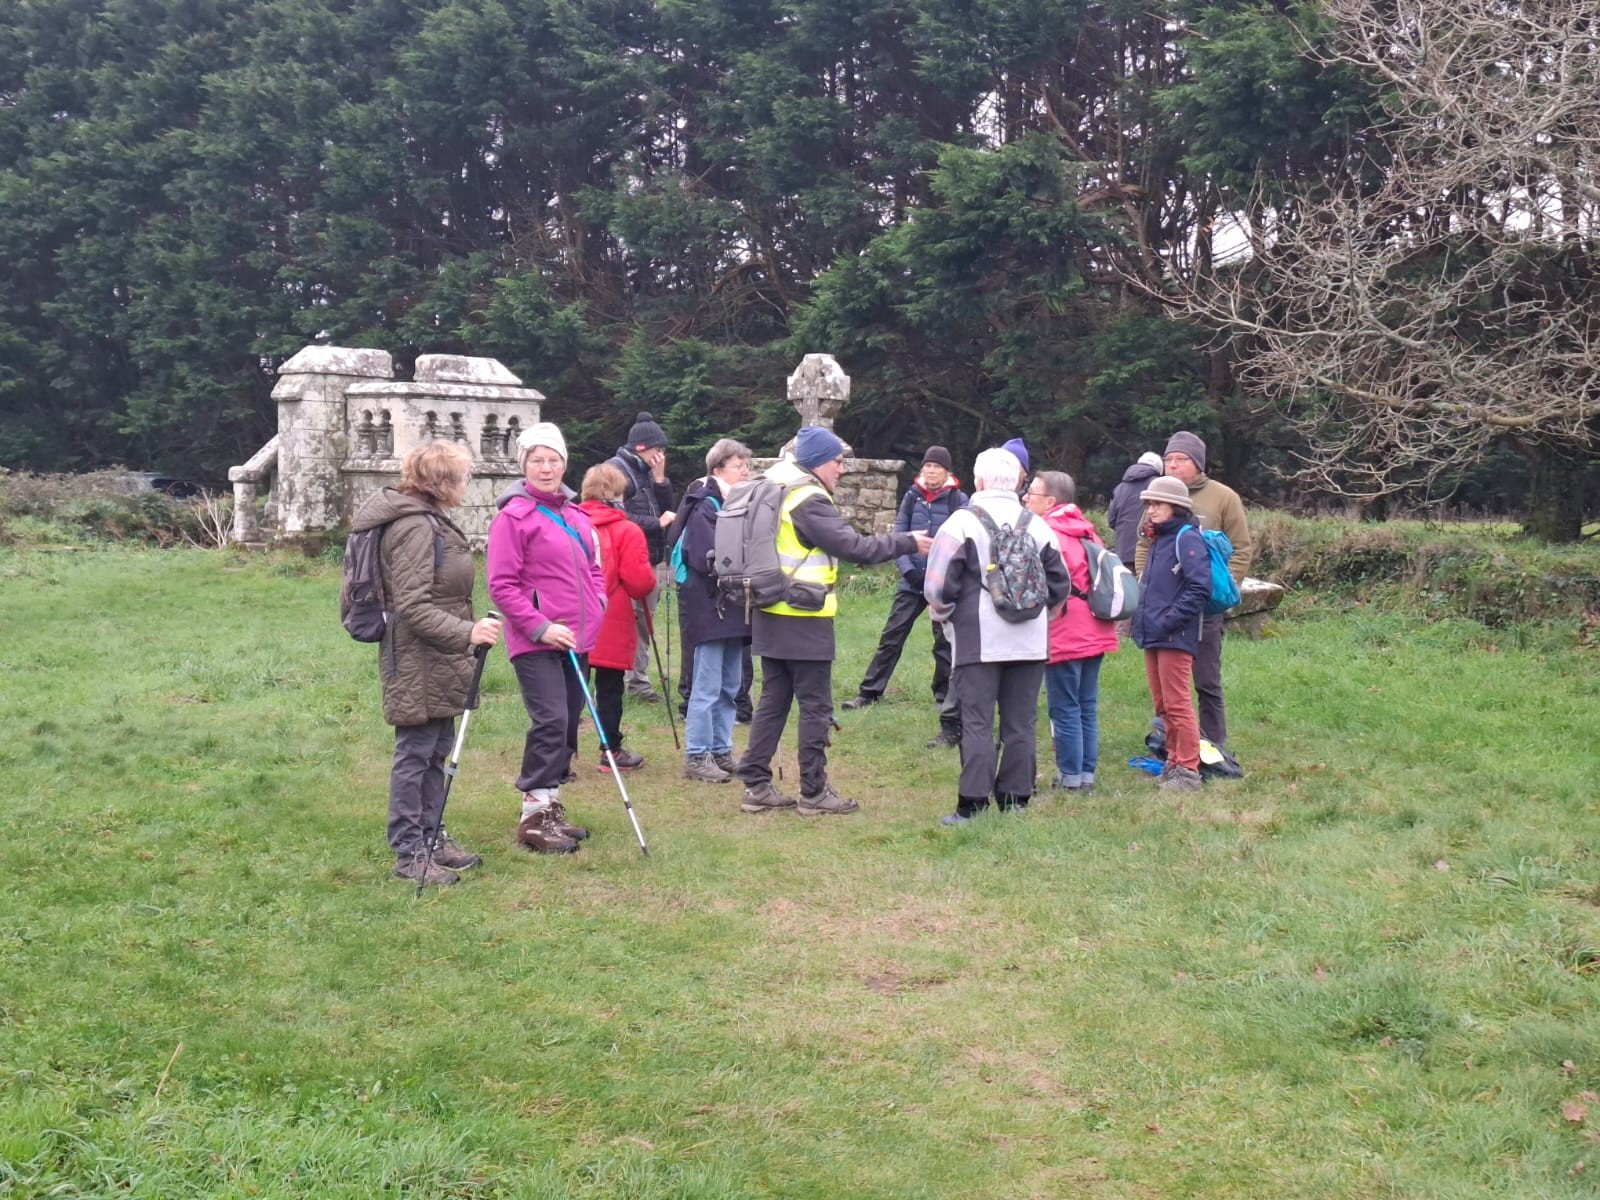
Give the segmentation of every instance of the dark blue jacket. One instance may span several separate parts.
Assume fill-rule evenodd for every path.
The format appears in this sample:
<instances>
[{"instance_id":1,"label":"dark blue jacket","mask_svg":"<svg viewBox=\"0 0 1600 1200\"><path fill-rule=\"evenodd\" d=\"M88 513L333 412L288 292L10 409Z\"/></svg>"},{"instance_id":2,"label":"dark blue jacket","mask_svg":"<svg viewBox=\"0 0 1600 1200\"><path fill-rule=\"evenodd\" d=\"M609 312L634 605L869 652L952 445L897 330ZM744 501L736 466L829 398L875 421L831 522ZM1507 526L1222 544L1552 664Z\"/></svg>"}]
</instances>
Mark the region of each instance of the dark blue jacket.
<instances>
[{"instance_id":1,"label":"dark blue jacket","mask_svg":"<svg viewBox=\"0 0 1600 1200\"><path fill-rule=\"evenodd\" d=\"M1127 468L1114 491L1105 514L1115 533L1115 547L1117 555L1130 570L1134 567L1138 538L1138 530L1142 520L1143 503L1138 496L1150 480L1160 475L1161 471L1144 463L1136 462Z\"/></svg>"},{"instance_id":2,"label":"dark blue jacket","mask_svg":"<svg viewBox=\"0 0 1600 1200\"><path fill-rule=\"evenodd\" d=\"M894 527L896 532L926 532L931 536L935 535L951 514L967 506L969 497L956 486L956 481L952 477L930 502L915 482L905 495L899 509ZM900 590L922 593L927 561L926 556L906 553L896 559L901 578Z\"/></svg>"},{"instance_id":3,"label":"dark blue jacket","mask_svg":"<svg viewBox=\"0 0 1600 1200\"><path fill-rule=\"evenodd\" d=\"M1132 620L1132 637L1141 649L1176 649L1195 655L1199 644L1203 612L1211 591L1211 562L1204 540L1187 513L1153 527L1155 535L1140 583L1139 605ZM1186 524L1191 527L1179 534Z\"/></svg>"},{"instance_id":4,"label":"dark blue jacket","mask_svg":"<svg viewBox=\"0 0 1600 1200\"><path fill-rule=\"evenodd\" d=\"M716 523L722 500L720 490L714 480L706 480L698 493L692 484L682 506L688 515L683 521L681 540L681 556L689 577L679 588L682 633L686 646L693 647L705 642L730 638L749 639L750 632L741 603L720 600L715 576L709 570L715 541Z\"/></svg>"},{"instance_id":5,"label":"dark blue jacket","mask_svg":"<svg viewBox=\"0 0 1600 1200\"><path fill-rule=\"evenodd\" d=\"M668 531L661 526L660 514L671 509L672 495L670 483L657 483L648 465L630 448L621 446L608 463L619 468L627 480L623 506L628 515L644 532L651 566L662 563L668 551Z\"/></svg>"}]
</instances>

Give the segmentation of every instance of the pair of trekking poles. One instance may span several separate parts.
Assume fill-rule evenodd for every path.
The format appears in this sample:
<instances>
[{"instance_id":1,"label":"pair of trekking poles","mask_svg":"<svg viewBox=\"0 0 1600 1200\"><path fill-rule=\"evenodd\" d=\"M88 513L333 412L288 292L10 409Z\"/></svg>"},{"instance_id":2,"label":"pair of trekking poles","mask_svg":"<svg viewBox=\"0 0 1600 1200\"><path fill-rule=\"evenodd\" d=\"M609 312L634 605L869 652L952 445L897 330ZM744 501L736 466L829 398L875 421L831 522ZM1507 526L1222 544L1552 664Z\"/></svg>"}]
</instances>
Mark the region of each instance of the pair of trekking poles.
<instances>
[{"instance_id":1,"label":"pair of trekking poles","mask_svg":"<svg viewBox=\"0 0 1600 1200\"><path fill-rule=\"evenodd\" d=\"M490 647L480 644L474 651L475 664L460 724L450 756L444 768L445 780L437 827L424 833L425 869L419 874L415 896L421 897L435 851L445 835L444 814L452 785L458 773L471 715L479 705L481 681ZM575 649L568 649L566 653L580 687L629 818L644 856L649 857L649 849L599 715L580 660ZM499 613L489 610L485 615L496 620L502 619Z\"/></svg>"}]
</instances>

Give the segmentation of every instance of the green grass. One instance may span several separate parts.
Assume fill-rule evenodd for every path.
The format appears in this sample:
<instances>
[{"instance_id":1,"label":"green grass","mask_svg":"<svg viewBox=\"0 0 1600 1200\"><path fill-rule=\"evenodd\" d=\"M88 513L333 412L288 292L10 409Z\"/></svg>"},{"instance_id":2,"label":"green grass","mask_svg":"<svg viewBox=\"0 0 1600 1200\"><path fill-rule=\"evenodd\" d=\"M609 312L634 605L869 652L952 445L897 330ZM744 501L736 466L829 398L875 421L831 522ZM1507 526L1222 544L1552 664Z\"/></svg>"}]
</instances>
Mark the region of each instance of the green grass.
<instances>
[{"instance_id":1,"label":"green grass","mask_svg":"<svg viewBox=\"0 0 1600 1200\"><path fill-rule=\"evenodd\" d=\"M416 900L389 872L382 828L390 734L379 718L373 649L348 642L334 619L335 568L294 557L102 550L0 552L0 743L9 829L0 863L0 1196L415 1197L1592 1197L1600 1161L1600 1064L1600 868L1592 734L1600 686L1594 655L1559 630L1506 639L1471 622L1435 622L1295 599L1269 639L1228 644L1231 739L1250 776L1175 806L1120 761L1139 751L1148 705L1136 653L1117 653L1104 668L1101 784L1095 796L948 831L935 824L954 801L955 756L928 751L927 634L916 631L887 703L847 715L833 751L834 778L864 809L847 820L741 816L732 790L681 782L660 707L629 709L629 741L653 760L628 782L654 855L641 859L612 783L592 771L592 734L567 807L596 833L580 855L538 860L511 846L523 713L503 657L494 660L452 805L452 831L488 861L463 884ZM845 595L835 694L850 694L889 598L865 582Z\"/></svg>"}]
</instances>

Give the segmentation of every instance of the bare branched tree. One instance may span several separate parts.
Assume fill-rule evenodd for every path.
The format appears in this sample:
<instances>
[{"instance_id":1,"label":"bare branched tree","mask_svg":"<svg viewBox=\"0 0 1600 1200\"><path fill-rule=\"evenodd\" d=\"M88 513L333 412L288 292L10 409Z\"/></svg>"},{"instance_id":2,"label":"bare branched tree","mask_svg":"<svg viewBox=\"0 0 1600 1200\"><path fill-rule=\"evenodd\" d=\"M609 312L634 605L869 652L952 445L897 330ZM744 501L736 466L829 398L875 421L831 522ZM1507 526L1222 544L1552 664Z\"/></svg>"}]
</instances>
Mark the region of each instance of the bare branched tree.
<instances>
[{"instance_id":1,"label":"bare branched tree","mask_svg":"<svg viewBox=\"0 0 1600 1200\"><path fill-rule=\"evenodd\" d=\"M1376 131L1388 155L1377 185L1351 182L1328 199L1251 200L1231 258L1169 286L1167 298L1179 312L1225 336L1247 387L1285 407L1313 448L1302 464L1305 481L1338 494L1368 498L1432 482L1478 458L1495 438L1512 434L1521 445L1590 453L1600 430L1600 40L1600 11L1591 0L1323 0L1338 29L1327 58L1375 72L1386 84L1387 124Z\"/></svg>"}]
</instances>

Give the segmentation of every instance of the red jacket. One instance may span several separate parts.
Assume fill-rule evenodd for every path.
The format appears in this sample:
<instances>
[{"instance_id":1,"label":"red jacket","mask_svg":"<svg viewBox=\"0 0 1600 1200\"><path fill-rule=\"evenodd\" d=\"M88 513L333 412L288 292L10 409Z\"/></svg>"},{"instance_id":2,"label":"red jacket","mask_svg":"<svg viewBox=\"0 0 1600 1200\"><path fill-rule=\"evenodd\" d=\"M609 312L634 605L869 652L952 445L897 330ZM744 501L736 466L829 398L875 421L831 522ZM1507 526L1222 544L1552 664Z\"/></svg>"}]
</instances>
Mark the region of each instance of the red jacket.
<instances>
[{"instance_id":1,"label":"red jacket","mask_svg":"<svg viewBox=\"0 0 1600 1200\"><path fill-rule=\"evenodd\" d=\"M598 500L583 501L580 507L589 516L600 542L600 562L605 581L607 605L597 641L589 656L590 666L626 670L633 667L638 639L632 600L642 600L656 585L655 573L650 564L644 532L623 511Z\"/></svg>"},{"instance_id":2,"label":"red jacket","mask_svg":"<svg viewBox=\"0 0 1600 1200\"><path fill-rule=\"evenodd\" d=\"M1086 601L1070 594L1060 613L1051 617L1049 628L1049 662L1054 663L1087 658L1117 650L1118 642L1114 622L1093 617ZM1104 545L1095 527L1074 504L1060 505L1043 515L1046 524L1055 532L1060 553L1066 565L1075 591L1087 593L1089 586L1087 555L1079 539L1089 538L1097 544Z\"/></svg>"}]
</instances>

